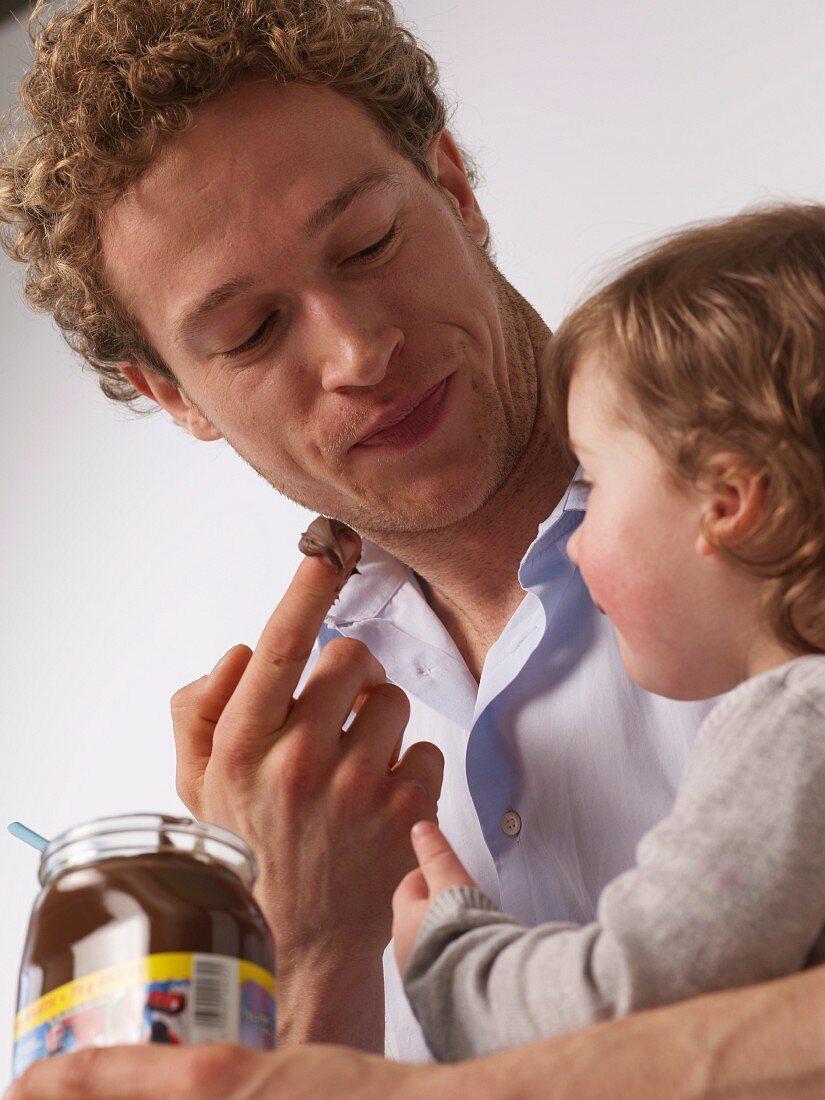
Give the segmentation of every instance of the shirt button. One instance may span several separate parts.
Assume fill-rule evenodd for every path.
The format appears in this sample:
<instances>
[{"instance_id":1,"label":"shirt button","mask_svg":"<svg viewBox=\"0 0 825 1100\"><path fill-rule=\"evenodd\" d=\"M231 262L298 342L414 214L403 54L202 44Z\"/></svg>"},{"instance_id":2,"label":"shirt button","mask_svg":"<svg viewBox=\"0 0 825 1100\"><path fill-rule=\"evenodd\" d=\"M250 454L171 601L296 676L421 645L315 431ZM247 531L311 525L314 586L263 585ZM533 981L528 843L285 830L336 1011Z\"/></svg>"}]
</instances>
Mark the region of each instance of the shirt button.
<instances>
[{"instance_id":1,"label":"shirt button","mask_svg":"<svg viewBox=\"0 0 825 1100\"><path fill-rule=\"evenodd\" d=\"M522 826L522 820L519 814L514 811L509 811L502 816L500 823L503 832L509 836L516 836L520 833Z\"/></svg>"}]
</instances>

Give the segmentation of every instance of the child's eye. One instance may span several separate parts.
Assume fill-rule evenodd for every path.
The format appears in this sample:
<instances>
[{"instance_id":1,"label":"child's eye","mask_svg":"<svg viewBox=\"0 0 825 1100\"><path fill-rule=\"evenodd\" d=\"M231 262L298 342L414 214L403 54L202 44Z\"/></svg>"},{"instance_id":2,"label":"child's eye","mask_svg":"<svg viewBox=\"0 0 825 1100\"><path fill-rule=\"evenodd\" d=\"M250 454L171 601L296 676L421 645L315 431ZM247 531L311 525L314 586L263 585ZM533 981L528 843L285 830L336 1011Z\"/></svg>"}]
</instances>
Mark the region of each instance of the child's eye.
<instances>
[{"instance_id":1,"label":"child's eye","mask_svg":"<svg viewBox=\"0 0 825 1100\"><path fill-rule=\"evenodd\" d=\"M589 479L582 477L573 480L572 485L577 488L588 494L592 487L592 483Z\"/></svg>"}]
</instances>

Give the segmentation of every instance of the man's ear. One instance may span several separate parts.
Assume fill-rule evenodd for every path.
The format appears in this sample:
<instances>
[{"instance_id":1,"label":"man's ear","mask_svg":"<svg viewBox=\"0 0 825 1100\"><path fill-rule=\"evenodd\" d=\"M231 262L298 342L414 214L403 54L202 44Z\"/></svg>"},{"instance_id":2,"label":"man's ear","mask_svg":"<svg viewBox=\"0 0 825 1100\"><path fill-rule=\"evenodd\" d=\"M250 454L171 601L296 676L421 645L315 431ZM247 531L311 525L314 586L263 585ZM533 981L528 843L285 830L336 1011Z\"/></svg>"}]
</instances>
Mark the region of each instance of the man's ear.
<instances>
[{"instance_id":1,"label":"man's ear","mask_svg":"<svg viewBox=\"0 0 825 1100\"><path fill-rule=\"evenodd\" d=\"M451 135L443 129L432 141L427 152L427 159L437 182L455 206L458 213L471 235L482 247L487 243L489 228L476 199L460 153Z\"/></svg>"},{"instance_id":2,"label":"man's ear","mask_svg":"<svg viewBox=\"0 0 825 1100\"><path fill-rule=\"evenodd\" d=\"M121 372L137 392L160 405L177 423L195 438L204 441L214 441L222 438L221 433L212 424L191 402L179 387L153 370L144 367L134 360L128 360L117 363Z\"/></svg>"},{"instance_id":3,"label":"man's ear","mask_svg":"<svg viewBox=\"0 0 825 1100\"><path fill-rule=\"evenodd\" d=\"M739 455L717 455L708 480L711 487L707 491L702 533L697 537L696 550L700 556L714 556L719 545L732 545L752 531L764 514L768 489L768 479L764 471L756 472L743 467Z\"/></svg>"}]
</instances>

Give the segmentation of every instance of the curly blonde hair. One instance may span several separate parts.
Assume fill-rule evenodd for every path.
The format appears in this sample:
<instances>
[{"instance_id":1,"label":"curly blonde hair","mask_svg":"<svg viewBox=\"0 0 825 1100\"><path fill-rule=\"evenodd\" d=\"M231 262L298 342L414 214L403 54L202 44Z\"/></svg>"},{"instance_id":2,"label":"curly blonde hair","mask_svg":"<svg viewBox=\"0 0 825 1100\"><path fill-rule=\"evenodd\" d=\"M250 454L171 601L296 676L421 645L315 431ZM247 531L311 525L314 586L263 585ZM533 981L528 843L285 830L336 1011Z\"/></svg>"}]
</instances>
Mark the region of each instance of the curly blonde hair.
<instances>
[{"instance_id":1,"label":"curly blonde hair","mask_svg":"<svg viewBox=\"0 0 825 1100\"><path fill-rule=\"evenodd\" d=\"M53 16L41 2L32 14L33 64L21 83L19 116L0 157L0 219L4 250L26 266L26 296L32 307L52 313L68 342L92 367L106 396L128 404L138 395L117 368L117 361L134 357L174 383L171 370L142 335L136 322L116 299L101 276L97 226L102 209L126 190L152 159L163 137L190 128L194 111L243 75L326 85L359 102L398 150L432 181L426 147L447 122L434 61L398 21L390 0L85 0Z\"/></svg>"},{"instance_id":2,"label":"curly blonde hair","mask_svg":"<svg viewBox=\"0 0 825 1100\"><path fill-rule=\"evenodd\" d=\"M662 455L674 479L707 488L732 471L716 471L714 460L726 452L737 456L736 467L762 476L767 487L766 507L756 528L718 547L721 553L742 569L765 580L763 618L778 639L795 652L825 652L825 205L788 205L751 212L674 235L635 262L565 319L549 346L547 368L552 404L564 433L570 380L584 352L598 349L621 394L620 420L644 434Z\"/></svg>"}]
</instances>

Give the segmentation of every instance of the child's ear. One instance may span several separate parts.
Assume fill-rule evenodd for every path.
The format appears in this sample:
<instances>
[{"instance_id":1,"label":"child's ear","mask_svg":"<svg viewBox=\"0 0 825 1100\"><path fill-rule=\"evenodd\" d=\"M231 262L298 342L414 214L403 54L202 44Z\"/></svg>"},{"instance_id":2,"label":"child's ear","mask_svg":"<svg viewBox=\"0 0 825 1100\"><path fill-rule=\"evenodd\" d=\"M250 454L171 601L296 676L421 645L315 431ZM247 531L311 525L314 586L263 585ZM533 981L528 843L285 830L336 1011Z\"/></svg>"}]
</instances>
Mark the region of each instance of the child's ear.
<instances>
[{"instance_id":1,"label":"child's ear","mask_svg":"<svg viewBox=\"0 0 825 1100\"><path fill-rule=\"evenodd\" d=\"M706 503L701 534L697 535L696 550L700 556L714 556L719 545L731 545L754 529L763 515L768 487L767 475L762 471L756 472L743 466L741 457L733 454L724 454L716 457L707 477Z\"/></svg>"},{"instance_id":2,"label":"child's ear","mask_svg":"<svg viewBox=\"0 0 825 1100\"><path fill-rule=\"evenodd\" d=\"M211 441L221 439L221 434L175 383L152 370L144 367L134 359L117 363L120 371L137 392L163 407L175 421L195 438L204 441Z\"/></svg>"}]
</instances>

